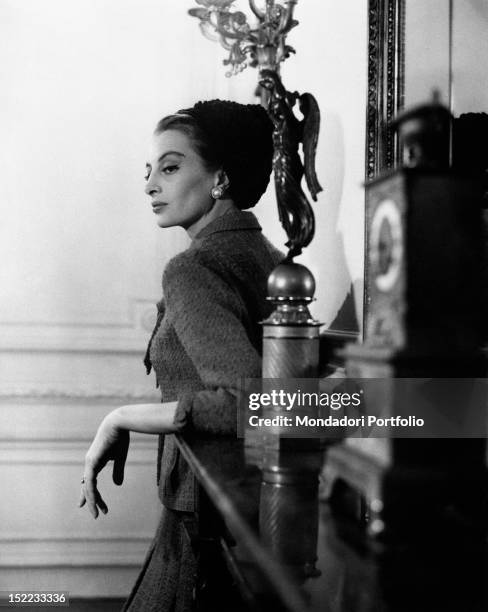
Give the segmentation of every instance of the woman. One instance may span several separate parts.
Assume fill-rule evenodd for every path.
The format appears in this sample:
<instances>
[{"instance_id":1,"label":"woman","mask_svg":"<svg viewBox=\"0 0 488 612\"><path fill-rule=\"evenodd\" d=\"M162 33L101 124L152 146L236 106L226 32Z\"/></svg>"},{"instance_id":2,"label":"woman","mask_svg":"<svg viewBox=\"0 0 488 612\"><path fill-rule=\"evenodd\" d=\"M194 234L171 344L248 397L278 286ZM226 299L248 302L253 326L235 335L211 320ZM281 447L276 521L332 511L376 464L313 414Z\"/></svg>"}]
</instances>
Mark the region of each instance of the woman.
<instances>
[{"instance_id":1,"label":"woman","mask_svg":"<svg viewBox=\"0 0 488 612\"><path fill-rule=\"evenodd\" d=\"M164 507L161 522L140 576L126 605L126 610L190 610L197 572L196 555L183 525L197 505L195 481L170 434L235 434L237 389L241 378L260 377L261 330L258 323L269 315L270 307L265 300L267 277L284 256L264 238L254 214L242 211L255 205L268 185L272 163L272 125L263 107L216 100L200 103L161 120L155 130L146 177L146 190L159 227L182 226L192 240L191 246L168 263L163 275L163 299L158 305L159 316L145 359L147 370L154 368L163 403L123 406L110 413L102 422L86 456L80 506L86 504L94 518L108 510L96 484L97 473L113 458L113 481L122 484L130 431L161 435L158 457L159 495Z\"/></svg>"}]
</instances>

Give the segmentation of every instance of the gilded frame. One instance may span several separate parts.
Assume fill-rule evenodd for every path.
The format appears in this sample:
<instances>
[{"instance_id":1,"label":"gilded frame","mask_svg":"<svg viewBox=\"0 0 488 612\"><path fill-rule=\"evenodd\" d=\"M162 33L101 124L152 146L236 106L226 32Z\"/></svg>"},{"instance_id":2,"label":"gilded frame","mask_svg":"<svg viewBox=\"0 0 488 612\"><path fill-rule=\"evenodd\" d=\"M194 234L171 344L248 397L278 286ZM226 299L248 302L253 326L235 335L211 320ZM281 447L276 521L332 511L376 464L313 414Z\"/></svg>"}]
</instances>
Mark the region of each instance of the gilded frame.
<instances>
[{"instance_id":1,"label":"gilded frame","mask_svg":"<svg viewBox=\"0 0 488 612\"><path fill-rule=\"evenodd\" d=\"M388 124L404 105L405 55L405 0L369 0L368 7L367 88L365 162L365 178L366 182L375 178L382 172L395 167L399 161L400 153L397 137L388 130ZM365 332L370 302L368 276L369 272L368 257L369 240L368 219L365 217L365 252L363 326L363 337Z\"/></svg>"},{"instance_id":2,"label":"gilded frame","mask_svg":"<svg viewBox=\"0 0 488 612\"><path fill-rule=\"evenodd\" d=\"M368 11L368 63L366 125L366 180L374 178L382 171L394 167L398 160L399 155L397 139L387 131L387 125L404 105L404 60L405 0L369 0Z\"/></svg>"}]
</instances>

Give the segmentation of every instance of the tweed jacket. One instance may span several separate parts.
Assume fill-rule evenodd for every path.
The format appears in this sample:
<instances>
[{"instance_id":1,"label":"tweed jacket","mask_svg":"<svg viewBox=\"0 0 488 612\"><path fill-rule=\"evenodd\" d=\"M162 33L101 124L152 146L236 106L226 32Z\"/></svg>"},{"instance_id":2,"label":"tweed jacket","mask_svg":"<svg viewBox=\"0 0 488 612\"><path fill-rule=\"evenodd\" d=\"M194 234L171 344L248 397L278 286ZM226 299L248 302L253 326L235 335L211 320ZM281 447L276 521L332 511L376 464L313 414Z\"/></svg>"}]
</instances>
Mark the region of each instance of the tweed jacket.
<instances>
[{"instance_id":1,"label":"tweed jacket","mask_svg":"<svg viewBox=\"0 0 488 612\"><path fill-rule=\"evenodd\" d=\"M237 389L241 379L261 377L262 329L258 323L270 315L271 307L266 298L267 277L284 257L263 235L256 217L251 212L233 211L220 217L205 227L196 237L189 248L169 261L163 275L163 299L158 305L158 322L150 342L147 365L154 368L163 401L178 401L175 422L187 436L235 435L237 419ZM174 435L160 436L160 450L158 458L158 475L159 495L163 504L170 509L190 512L196 509L195 480L174 442Z\"/></svg>"}]
</instances>

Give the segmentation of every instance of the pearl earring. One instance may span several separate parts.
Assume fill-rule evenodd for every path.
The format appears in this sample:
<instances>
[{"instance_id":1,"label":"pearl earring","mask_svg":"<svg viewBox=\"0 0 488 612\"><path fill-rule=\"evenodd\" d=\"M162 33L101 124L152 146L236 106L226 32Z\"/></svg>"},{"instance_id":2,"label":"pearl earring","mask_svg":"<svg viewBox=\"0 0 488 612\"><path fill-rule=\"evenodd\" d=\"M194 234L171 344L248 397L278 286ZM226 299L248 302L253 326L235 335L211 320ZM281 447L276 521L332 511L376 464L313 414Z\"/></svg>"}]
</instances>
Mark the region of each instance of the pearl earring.
<instances>
[{"instance_id":1,"label":"pearl earring","mask_svg":"<svg viewBox=\"0 0 488 612\"><path fill-rule=\"evenodd\" d=\"M222 187L218 186L211 188L211 197L216 200L221 198L223 194L223 190Z\"/></svg>"}]
</instances>

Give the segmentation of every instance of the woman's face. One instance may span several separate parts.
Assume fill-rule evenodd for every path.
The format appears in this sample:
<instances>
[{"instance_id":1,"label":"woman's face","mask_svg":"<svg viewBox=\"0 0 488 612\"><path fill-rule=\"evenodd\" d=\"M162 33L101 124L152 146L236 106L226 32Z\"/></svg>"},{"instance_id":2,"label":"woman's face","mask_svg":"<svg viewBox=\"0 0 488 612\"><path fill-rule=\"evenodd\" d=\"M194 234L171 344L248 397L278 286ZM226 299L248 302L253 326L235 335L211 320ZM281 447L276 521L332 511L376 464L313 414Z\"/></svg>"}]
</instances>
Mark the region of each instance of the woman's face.
<instances>
[{"instance_id":1,"label":"woman's face","mask_svg":"<svg viewBox=\"0 0 488 612\"><path fill-rule=\"evenodd\" d=\"M206 214L211 210L213 203L210 193L212 188L217 184L218 172L211 172L206 168L202 159L196 151L192 141L187 135L177 130L170 129L154 135L151 148L149 161L146 165L146 179L147 183L145 191L151 198L151 204L159 226L164 227L180 226L188 230Z\"/></svg>"}]
</instances>

